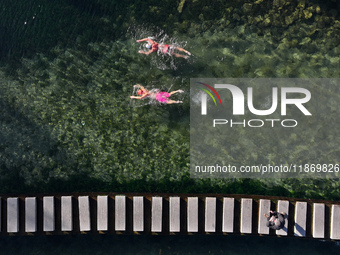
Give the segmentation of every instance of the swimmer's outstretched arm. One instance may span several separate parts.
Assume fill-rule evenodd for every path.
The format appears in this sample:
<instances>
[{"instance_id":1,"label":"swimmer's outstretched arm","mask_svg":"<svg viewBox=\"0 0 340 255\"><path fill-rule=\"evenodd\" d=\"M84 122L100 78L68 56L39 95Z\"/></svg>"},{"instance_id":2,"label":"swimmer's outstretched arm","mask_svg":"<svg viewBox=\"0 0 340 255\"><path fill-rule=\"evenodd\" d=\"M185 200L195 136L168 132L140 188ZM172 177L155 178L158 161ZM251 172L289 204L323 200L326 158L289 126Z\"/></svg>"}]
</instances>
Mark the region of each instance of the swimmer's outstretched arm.
<instances>
[{"instance_id":1,"label":"swimmer's outstretched arm","mask_svg":"<svg viewBox=\"0 0 340 255\"><path fill-rule=\"evenodd\" d=\"M148 38L143 38L145 39L136 40L136 42L142 42L147 41L152 44L155 43L154 41Z\"/></svg>"},{"instance_id":2,"label":"swimmer's outstretched arm","mask_svg":"<svg viewBox=\"0 0 340 255\"><path fill-rule=\"evenodd\" d=\"M146 94L142 96L130 96L131 99L142 99L146 97L147 96L149 95Z\"/></svg>"}]
</instances>

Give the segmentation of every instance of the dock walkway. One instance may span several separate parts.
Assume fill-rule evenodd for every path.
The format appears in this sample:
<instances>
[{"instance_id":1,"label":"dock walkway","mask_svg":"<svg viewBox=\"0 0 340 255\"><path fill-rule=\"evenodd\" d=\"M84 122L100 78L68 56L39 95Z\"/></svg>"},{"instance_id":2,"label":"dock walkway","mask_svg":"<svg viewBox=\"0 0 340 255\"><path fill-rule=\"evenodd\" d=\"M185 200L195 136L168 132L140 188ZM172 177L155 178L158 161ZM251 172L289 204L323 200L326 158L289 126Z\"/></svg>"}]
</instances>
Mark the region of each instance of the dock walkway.
<instances>
[{"instance_id":1,"label":"dock walkway","mask_svg":"<svg viewBox=\"0 0 340 255\"><path fill-rule=\"evenodd\" d=\"M311 238L340 240L340 203L329 201L311 200L243 195L202 194L198 195L172 194L126 194L104 193L96 194L92 193L84 194L75 194L23 196L0 197L0 235L41 235L89 233L134 234L150 234L167 235L182 234L186 235L203 234L215 234L228 235L232 234L253 235L289 236L300 238ZM266 227L266 219L263 215L273 210L286 213L285 228L275 231Z\"/></svg>"}]
</instances>

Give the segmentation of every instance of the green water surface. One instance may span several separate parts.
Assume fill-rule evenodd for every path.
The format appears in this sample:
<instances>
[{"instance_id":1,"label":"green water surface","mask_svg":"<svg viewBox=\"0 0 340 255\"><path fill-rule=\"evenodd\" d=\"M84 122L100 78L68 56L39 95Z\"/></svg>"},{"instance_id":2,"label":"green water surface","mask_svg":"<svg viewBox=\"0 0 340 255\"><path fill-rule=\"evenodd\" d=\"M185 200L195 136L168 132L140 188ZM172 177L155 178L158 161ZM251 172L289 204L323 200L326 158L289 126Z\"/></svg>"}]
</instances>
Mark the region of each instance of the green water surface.
<instances>
[{"instance_id":1,"label":"green water surface","mask_svg":"<svg viewBox=\"0 0 340 255\"><path fill-rule=\"evenodd\" d=\"M240 77L244 78L287 77L311 78L322 77L339 77L339 18L337 4L333 1L322 2L316 1L258 1L251 3L240 1L231 2L217 1L213 4L197 1L151 1L147 3L140 1L60 1L56 3L40 0L27 2L16 0L13 4L1 3L1 31L0 108L1 123L0 132L0 193L92 191L147 192L211 192L260 194L335 199L339 198L338 180L277 180L266 182L239 180L193 180L189 178L189 79L193 77ZM157 88L166 91L181 89L186 92L172 97L176 100L182 100L183 104L163 106L129 99L137 82L150 89ZM173 44L186 48L193 54L188 60L154 54L147 56L136 53L144 46L135 40L152 35L155 40Z\"/></svg>"}]
</instances>

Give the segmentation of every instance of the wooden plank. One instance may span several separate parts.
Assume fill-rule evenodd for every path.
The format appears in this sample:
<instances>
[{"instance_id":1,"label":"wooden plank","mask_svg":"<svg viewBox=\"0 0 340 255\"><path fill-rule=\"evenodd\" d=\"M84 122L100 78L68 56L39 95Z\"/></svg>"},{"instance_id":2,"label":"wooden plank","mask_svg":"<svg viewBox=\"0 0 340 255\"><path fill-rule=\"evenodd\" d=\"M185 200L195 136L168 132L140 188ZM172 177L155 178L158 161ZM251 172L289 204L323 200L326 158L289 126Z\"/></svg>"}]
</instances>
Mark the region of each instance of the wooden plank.
<instances>
[{"instance_id":1,"label":"wooden plank","mask_svg":"<svg viewBox=\"0 0 340 255\"><path fill-rule=\"evenodd\" d=\"M163 198L161 197L152 197L152 204L151 223L151 231L154 232L162 232L162 211L163 205L162 207Z\"/></svg>"},{"instance_id":2,"label":"wooden plank","mask_svg":"<svg viewBox=\"0 0 340 255\"><path fill-rule=\"evenodd\" d=\"M325 236L325 204L321 203L314 203L313 206L313 237L316 238L324 238Z\"/></svg>"},{"instance_id":3,"label":"wooden plank","mask_svg":"<svg viewBox=\"0 0 340 255\"><path fill-rule=\"evenodd\" d=\"M222 227L222 231L225 232L233 233L234 229L234 198L229 198L225 197L224 199L223 197L223 210Z\"/></svg>"},{"instance_id":4,"label":"wooden plank","mask_svg":"<svg viewBox=\"0 0 340 255\"><path fill-rule=\"evenodd\" d=\"M172 232L180 232L180 198L178 197L170 197L169 200L170 204L169 213L169 231Z\"/></svg>"},{"instance_id":5,"label":"wooden plank","mask_svg":"<svg viewBox=\"0 0 340 255\"><path fill-rule=\"evenodd\" d=\"M286 236L288 235L288 219L289 205L289 201L283 200L279 200L278 203L277 212L281 212L280 213L284 212L286 214L285 217L285 223L284 228L280 229L281 230L276 230L276 233L277 235Z\"/></svg>"},{"instance_id":6,"label":"wooden plank","mask_svg":"<svg viewBox=\"0 0 340 255\"><path fill-rule=\"evenodd\" d=\"M198 197L188 197L187 202L187 231L190 232L198 232Z\"/></svg>"},{"instance_id":7,"label":"wooden plank","mask_svg":"<svg viewBox=\"0 0 340 255\"><path fill-rule=\"evenodd\" d=\"M306 236L306 232L307 216L307 202L296 202L295 207L295 217L294 234L295 236L304 237Z\"/></svg>"},{"instance_id":8,"label":"wooden plank","mask_svg":"<svg viewBox=\"0 0 340 255\"><path fill-rule=\"evenodd\" d=\"M45 196L47 197L43 197L43 231L55 231L55 216L54 197L52 196Z\"/></svg>"},{"instance_id":9,"label":"wooden plank","mask_svg":"<svg viewBox=\"0 0 340 255\"><path fill-rule=\"evenodd\" d=\"M115 195L115 230L118 231L126 231L126 196L121 195L117 195L116 197Z\"/></svg>"},{"instance_id":10,"label":"wooden plank","mask_svg":"<svg viewBox=\"0 0 340 255\"><path fill-rule=\"evenodd\" d=\"M10 233L15 233L19 232L19 199L17 198L8 198L7 201L7 232Z\"/></svg>"},{"instance_id":11,"label":"wooden plank","mask_svg":"<svg viewBox=\"0 0 340 255\"><path fill-rule=\"evenodd\" d=\"M72 196L62 196L61 199L61 230L64 231L72 231L73 229L72 207Z\"/></svg>"},{"instance_id":12,"label":"wooden plank","mask_svg":"<svg viewBox=\"0 0 340 255\"><path fill-rule=\"evenodd\" d=\"M140 232L144 231L144 197L142 196L134 196L133 199L133 231Z\"/></svg>"},{"instance_id":13,"label":"wooden plank","mask_svg":"<svg viewBox=\"0 0 340 255\"><path fill-rule=\"evenodd\" d=\"M108 229L108 196L104 195L105 196L97 196L97 230L100 231L107 231Z\"/></svg>"},{"instance_id":14,"label":"wooden plank","mask_svg":"<svg viewBox=\"0 0 340 255\"><path fill-rule=\"evenodd\" d=\"M206 197L205 202L205 232L215 232L216 230L216 197Z\"/></svg>"},{"instance_id":15,"label":"wooden plank","mask_svg":"<svg viewBox=\"0 0 340 255\"><path fill-rule=\"evenodd\" d=\"M36 232L37 230L37 208L36 197L26 197L25 200L25 231L28 232Z\"/></svg>"},{"instance_id":16,"label":"wooden plank","mask_svg":"<svg viewBox=\"0 0 340 255\"><path fill-rule=\"evenodd\" d=\"M258 220L258 233L261 234L269 234L269 229L266 225L267 221L267 218L263 215L265 214L269 214L270 210L271 201L266 199L260 199L259 211Z\"/></svg>"},{"instance_id":17,"label":"wooden plank","mask_svg":"<svg viewBox=\"0 0 340 255\"><path fill-rule=\"evenodd\" d=\"M79 211L79 223L80 231L89 231L91 230L91 226L90 209L90 203L89 196L80 196L78 197Z\"/></svg>"},{"instance_id":18,"label":"wooden plank","mask_svg":"<svg viewBox=\"0 0 340 255\"><path fill-rule=\"evenodd\" d=\"M330 237L331 239L335 240L339 240L340 238L340 205L332 205L331 220L331 227L330 232L331 230Z\"/></svg>"},{"instance_id":19,"label":"wooden plank","mask_svg":"<svg viewBox=\"0 0 340 255\"><path fill-rule=\"evenodd\" d=\"M252 233L252 209L253 199L243 198L241 200L241 215L240 232L243 233L248 233L246 234Z\"/></svg>"}]
</instances>

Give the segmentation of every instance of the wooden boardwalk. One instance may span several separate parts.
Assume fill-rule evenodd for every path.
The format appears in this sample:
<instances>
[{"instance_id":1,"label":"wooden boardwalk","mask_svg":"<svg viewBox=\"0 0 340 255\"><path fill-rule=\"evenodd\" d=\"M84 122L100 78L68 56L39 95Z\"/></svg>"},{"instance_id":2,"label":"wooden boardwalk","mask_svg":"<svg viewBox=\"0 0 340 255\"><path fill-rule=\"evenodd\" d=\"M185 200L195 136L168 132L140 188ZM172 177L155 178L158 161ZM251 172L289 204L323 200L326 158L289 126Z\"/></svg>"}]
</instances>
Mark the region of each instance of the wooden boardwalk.
<instances>
[{"instance_id":1,"label":"wooden boardwalk","mask_svg":"<svg viewBox=\"0 0 340 255\"><path fill-rule=\"evenodd\" d=\"M234 234L255 235L288 236L300 238L311 238L340 240L340 203L336 202L272 197L241 195L223 195L219 194L195 195L171 194L97 194L92 193L88 194L77 194L22 196L0 197L0 235L41 235L89 233L130 234L150 234L167 235L182 234L186 235L203 234L214 234L227 235ZM266 227L266 219L263 215L271 210L287 213L285 228L275 231Z\"/></svg>"}]
</instances>

